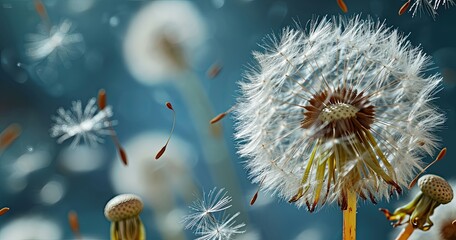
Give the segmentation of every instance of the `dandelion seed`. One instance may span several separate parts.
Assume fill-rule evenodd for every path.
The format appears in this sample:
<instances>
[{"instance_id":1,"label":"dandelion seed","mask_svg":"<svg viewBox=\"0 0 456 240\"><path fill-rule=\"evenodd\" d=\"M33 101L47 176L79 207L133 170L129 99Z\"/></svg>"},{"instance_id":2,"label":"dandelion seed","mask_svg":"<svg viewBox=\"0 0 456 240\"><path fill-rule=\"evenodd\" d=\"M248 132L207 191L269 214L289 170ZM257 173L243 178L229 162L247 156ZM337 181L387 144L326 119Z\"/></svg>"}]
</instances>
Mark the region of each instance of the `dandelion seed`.
<instances>
[{"instance_id":1,"label":"dandelion seed","mask_svg":"<svg viewBox=\"0 0 456 240\"><path fill-rule=\"evenodd\" d=\"M11 209L7 207L4 207L0 209L0 216L5 214L6 213Z\"/></svg>"},{"instance_id":2,"label":"dandelion seed","mask_svg":"<svg viewBox=\"0 0 456 240\"><path fill-rule=\"evenodd\" d=\"M420 15L424 11L425 11L430 15L435 18L436 14L437 16L437 11L439 7L444 6L447 8L450 6L455 5L455 2L452 0L415 0L411 6L409 12L413 12L412 13L413 18L419 11Z\"/></svg>"},{"instance_id":3,"label":"dandelion seed","mask_svg":"<svg viewBox=\"0 0 456 240\"><path fill-rule=\"evenodd\" d=\"M74 32L74 28L72 22L68 20L64 20L61 24L52 27L50 31L40 25L36 34L30 34L25 37L27 42L25 46L26 50L26 55L35 61L40 61L46 59L53 63L57 58L65 64L68 64L68 60L74 59L82 55L85 49L85 46L82 34Z\"/></svg>"},{"instance_id":4,"label":"dandelion seed","mask_svg":"<svg viewBox=\"0 0 456 240\"><path fill-rule=\"evenodd\" d=\"M111 134L110 128L112 125L112 121L108 119L113 116L112 108L108 106L97 112L96 99L91 98L84 109L82 107L81 101L73 101L71 110L64 110L62 107L57 110L58 115L53 117L54 123L50 130L51 137L57 137L57 142L61 143L70 138L74 138L71 144L73 148L82 140L90 145L95 145L103 142L102 136Z\"/></svg>"},{"instance_id":5,"label":"dandelion seed","mask_svg":"<svg viewBox=\"0 0 456 240\"><path fill-rule=\"evenodd\" d=\"M429 63L429 59L419 48L415 48L397 31L371 19L363 20L357 16L353 18L325 18L311 22L306 30L284 29L281 37L271 36L264 45L265 53L254 52L254 56L259 63L259 67L247 73L245 82L240 83L242 95L235 110L236 130L235 138L240 141L239 154L244 157L254 183L262 183L261 189L276 193L281 197L300 206L307 205L308 211L314 211L318 205L336 201L344 211L348 208L348 201L353 193L355 202L357 197L376 203L381 198L388 198L395 192L400 193L414 175L414 171L421 168L420 158L423 153L432 154L437 141L432 132L444 122L444 117L430 103L441 79L438 75L423 77L423 71Z\"/></svg>"},{"instance_id":6,"label":"dandelion seed","mask_svg":"<svg viewBox=\"0 0 456 240\"><path fill-rule=\"evenodd\" d=\"M233 239L234 235L240 234L246 232L242 229L245 225L244 223L238 224L236 223L235 219L240 213L238 212L232 216L228 215L225 215L225 211L231 207L232 198L226 195L226 192L223 188L217 191L216 187L206 196L204 193L202 199L197 199L189 208L191 209L191 213L184 217L183 222L186 223L185 229L192 229L197 236L198 234L198 240L224 240Z\"/></svg>"}]
</instances>

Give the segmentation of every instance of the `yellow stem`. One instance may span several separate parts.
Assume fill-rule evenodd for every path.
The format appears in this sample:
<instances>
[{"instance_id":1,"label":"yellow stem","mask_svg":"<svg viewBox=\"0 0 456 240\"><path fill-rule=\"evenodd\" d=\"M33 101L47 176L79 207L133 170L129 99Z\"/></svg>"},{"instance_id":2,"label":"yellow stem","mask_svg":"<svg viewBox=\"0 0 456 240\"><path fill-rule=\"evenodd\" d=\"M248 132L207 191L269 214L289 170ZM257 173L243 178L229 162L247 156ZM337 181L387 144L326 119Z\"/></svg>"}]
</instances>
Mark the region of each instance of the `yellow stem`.
<instances>
[{"instance_id":1,"label":"yellow stem","mask_svg":"<svg viewBox=\"0 0 456 240\"><path fill-rule=\"evenodd\" d=\"M356 218L357 200L357 196L355 192L349 189L347 198L348 200L348 204L347 209L343 211L343 240L356 240Z\"/></svg>"},{"instance_id":2,"label":"yellow stem","mask_svg":"<svg viewBox=\"0 0 456 240\"><path fill-rule=\"evenodd\" d=\"M406 240L410 237L414 230L414 229L413 225L409 223L407 225L401 232L397 237L396 240Z\"/></svg>"}]
</instances>

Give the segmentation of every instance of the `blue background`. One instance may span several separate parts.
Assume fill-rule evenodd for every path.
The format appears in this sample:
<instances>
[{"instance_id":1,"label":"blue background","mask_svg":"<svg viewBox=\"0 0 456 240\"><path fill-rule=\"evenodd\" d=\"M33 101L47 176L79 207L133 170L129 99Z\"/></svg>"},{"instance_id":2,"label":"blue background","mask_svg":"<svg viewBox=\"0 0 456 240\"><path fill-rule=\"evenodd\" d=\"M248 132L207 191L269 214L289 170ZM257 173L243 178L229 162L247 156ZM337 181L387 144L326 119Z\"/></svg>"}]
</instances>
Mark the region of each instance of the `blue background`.
<instances>
[{"instance_id":1,"label":"blue background","mask_svg":"<svg viewBox=\"0 0 456 240\"><path fill-rule=\"evenodd\" d=\"M58 153L68 142L59 145L49 135L49 129L52 123L51 117L59 107L69 108L72 101L81 99L84 104L102 88L106 89L118 123L116 129L121 142L125 142L137 134L146 131L169 131L171 115L161 102L155 100L150 96L158 91L167 95L177 111L177 125L175 133L190 144L195 150L197 159L202 158L202 147L197 137L197 130L187 121L190 117L182 98L172 85L166 84L146 87L133 79L125 65L122 52L122 39L131 17L148 1L104 0L95 1L88 10L77 14L67 9L66 1L43 1L50 17L56 23L63 19L70 19L76 26L76 31L83 35L86 47L85 55L72 61L70 68L56 63L55 68L59 73L56 81L63 85L60 92L53 92L52 87L37 83L27 69L17 67L14 63L25 62L24 46L26 34L35 32L40 19L34 8L33 1L16 1L0 0L0 50L2 54L2 67L0 71L0 130L13 122L20 123L23 135L0 157L0 207L7 206L11 208L10 212L0 218L0 228L16 218L32 213L48 216L59 223L66 239L73 238L67 223L67 211L74 209L78 211L82 234L108 240L110 223L103 216L103 206L115 193L109 178L109 170L112 161L118 161L113 144L108 137L103 147L107 153L100 169L85 173L73 173L62 170L56 162ZM207 57L190 66L203 84L215 112L221 112L233 105L238 94L236 82L240 80L247 65L253 63L251 51L262 49L257 45L266 34L279 33L282 28L294 24L295 19L303 23L316 16L342 14L334 0L314 1L226 0L221 8L216 8L213 1L205 0L193 2L209 28L206 46ZM350 15L361 13L363 17L370 15L381 20L407 34L413 45L420 45L426 53L432 56L435 63L429 73L445 71L443 86L434 103L446 113L447 119L443 130L437 133L448 150L445 160L432 167L429 171L450 179L455 177L455 106L454 102L456 78L456 7L445 8L441 7L435 20L427 14L412 18L410 12L398 17L397 12L403 2L390 0L347 0ZM342 213L336 205L328 205L314 214L274 197L271 203L263 207L253 208L248 207L248 200L256 187L250 184L245 169L236 153L232 119L226 118L222 121L224 133L236 172L235 177L241 184L242 196L232 196L242 200L247 211L240 213L249 217L248 230L255 229L260 233L260 239L293 239L304 230L316 231L322 239L341 239ZM7 186L8 166L29 148L38 148L45 145L52 157L50 165L27 175L27 184L23 190L11 194ZM379 207L396 208L400 200L394 199L388 203L384 201L375 206L368 202L358 204L358 239L386 239L393 229L379 211ZM65 188L65 194L61 200L51 205L41 204L37 197L39 191L49 179L59 179ZM208 170L203 160L196 160L191 170L199 188L208 190L215 186L207 175ZM147 226L148 239L161 239L152 218L154 210L146 208L141 217ZM215 79L208 79L206 71L214 61L221 61L223 69ZM90 54L96 56L97 62L93 67L88 65L86 56ZM119 21L118 26L110 26L108 19L114 15ZM186 230L186 235L190 240L194 235Z\"/></svg>"}]
</instances>

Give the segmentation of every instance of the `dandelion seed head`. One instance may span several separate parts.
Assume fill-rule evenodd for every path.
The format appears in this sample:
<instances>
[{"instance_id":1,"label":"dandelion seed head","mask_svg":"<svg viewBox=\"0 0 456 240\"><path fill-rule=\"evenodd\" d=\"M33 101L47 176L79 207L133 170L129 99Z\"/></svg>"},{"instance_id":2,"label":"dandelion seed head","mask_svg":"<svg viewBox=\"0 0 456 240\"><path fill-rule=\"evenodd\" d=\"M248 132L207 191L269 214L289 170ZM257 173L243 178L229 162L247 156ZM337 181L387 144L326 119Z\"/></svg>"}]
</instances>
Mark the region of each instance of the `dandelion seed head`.
<instances>
[{"instance_id":1,"label":"dandelion seed head","mask_svg":"<svg viewBox=\"0 0 456 240\"><path fill-rule=\"evenodd\" d=\"M95 98L91 98L83 110L81 101L76 101L72 103L71 110L65 110L62 108L57 109L57 116L53 116L54 123L50 130L51 137L57 137L57 142L60 143L70 138L74 138L71 144L72 147L76 146L83 139L88 145L95 145L103 142L102 136L105 135L111 134L109 127L113 125L112 121L108 119L113 116L112 108L108 106L102 110L98 110Z\"/></svg>"},{"instance_id":2,"label":"dandelion seed head","mask_svg":"<svg viewBox=\"0 0 456 240\"><path fill-rule=\"evenodd\" d=\"M254 183L262 183L261 188L300 206L306 205L311 212L327 202L337 201L342 209L346 208L347 190L355 191L360 198L376 203L381 198L389 198L395 191L399 194L421 165L420 158L424 153L432 154L439 142L433 133L444 121L444 116L430 103L442 79L438 75L426 76L423 73L431 60L418 48L413 47L398 31L372 19L363 20L358 16L351 18L324 18L312 21L303 29L285 28L280 36L270 35L262 46L265 52L253 52L258 66L251 67L240 84L241 93L235 113L236 127L235 138L240 141L238 153L246 159L246 166Z\"/></svg>"}]
</instances>

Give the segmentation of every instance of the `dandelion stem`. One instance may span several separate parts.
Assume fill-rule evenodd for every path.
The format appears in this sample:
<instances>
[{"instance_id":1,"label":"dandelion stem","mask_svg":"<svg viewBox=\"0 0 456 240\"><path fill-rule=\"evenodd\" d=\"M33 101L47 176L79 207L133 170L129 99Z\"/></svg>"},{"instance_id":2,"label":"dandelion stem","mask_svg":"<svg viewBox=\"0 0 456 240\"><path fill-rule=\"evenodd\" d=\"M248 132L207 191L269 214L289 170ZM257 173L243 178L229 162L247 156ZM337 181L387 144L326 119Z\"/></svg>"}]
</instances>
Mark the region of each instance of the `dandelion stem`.
<instances>
[{"instance_id":1,"label":"dandelion stem","mask_svg":"<svg viewBox=\"0 0 456 240\"><path fill-rule=\"evenodd\" d=\"M348 192L348 205L347 209L343 211L343 240L355 240L356 238L356 218L357 200L357 196L355 192L351 190L349 191Z\"/></svg>"},{"instance_id":2,"label":"dandelion stem","mask_svg":"<svg viewBox=\"0 0 456 240\"><path fill-rule=\"evenodd\" d=\"M414 230L414 229L413 225L409 222L405 228L403 228L403 229L399 235L397 236L396 240L406 240L410 237Z\"/></svg>"}]
</instances>

